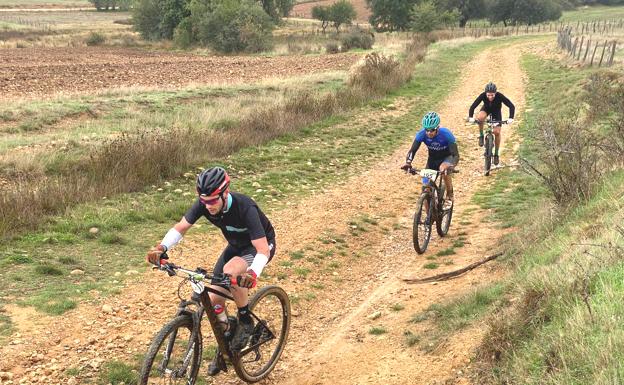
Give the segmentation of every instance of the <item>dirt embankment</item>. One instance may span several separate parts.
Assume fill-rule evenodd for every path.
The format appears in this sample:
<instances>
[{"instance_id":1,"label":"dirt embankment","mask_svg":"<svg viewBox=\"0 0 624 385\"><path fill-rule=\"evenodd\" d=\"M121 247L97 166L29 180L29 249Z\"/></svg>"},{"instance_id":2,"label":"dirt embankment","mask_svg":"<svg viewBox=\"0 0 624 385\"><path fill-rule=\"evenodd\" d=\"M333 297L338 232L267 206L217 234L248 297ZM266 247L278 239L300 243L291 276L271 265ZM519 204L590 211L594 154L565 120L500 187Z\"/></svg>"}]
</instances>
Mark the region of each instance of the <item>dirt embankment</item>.
<instances>
[{"instance_id":1,"label":"dirt embankment","mask_svg":"<svg viewBox=\"0 0 624 385\"><path fill-rule=\"evenodd\" d=\"M270 216L278 235L279 254L273 264L289 260L287 255L297 250L323 251L324 245L318 238L336 235L344 236L348 248L345 256L333 255L335 270L314 269L306 276L290 275L289 279L278 281L274 277L262 284L278 282L293 298L298 297L289 340L284 355L266 384L469 384L466 369L483 333L483 326L478 323L448 339L431 352L406 345L405 332L426 336L435 325L409 322L414 316L432 304L453 298L501 277L503 273L493 263L451 281L416 286L403 283L399 277L426 276L455 269L473 262L493 252L503 231L482 220L488 213L471 206L473 191L494 180L481 175L482 149L477 146L477 128L463 124L469 105L487 81L493 80L516 105L520 120L524 109L524 78L519 66L520 53L516 46L482 52L465 67L462 82L438 109L443 125L452 129L462 148L461 173L455 177L456 212L448 237L441 239L434 235L426 255L418 256L411 246L411 217L420 187L417 179L399 171L413 135L405 135L405 146L360 174L325 192L320 192ZM0 348L0 356L11 358L0 362L0 371L10 372L14 383L71 384L97 375L104 361L116 359L132 362L134 355L144 352L151 337L171 315L175 308L174 294L177 282L165 281L161 274L148 273L136 276L119 295L103 299L97 304L84 304L60 318L24 317L26 310L9 307L19 333L11 336L9 345ZM205 255L217 255L224 242L216 235L212 239L190 234L184 242L184 257L178 261L188 266L206 265ZM419 101L412 99L397 99L394 109L363 114L342 125L364 127L405 113ZM462 236L465 246L456 249L456 254L438 258L439 267L436 271L424 268L428 258L452 245ZM362 223L369 228L356 234L350 221L364 215L377 221L377 225ZM231 372L219 376L213 383L242 384ZM504 129L504 140L517 142L512 126ZM505 165L513 161L513 152L501 152L501 161ZM315 291L313 302L302 299L314 285L323 289ZM68 378L67 368L82 368L77 378ZM425 164L426 153L421 150L414 164ZM369 332L373 326L382 328L386 332L376 336ZM391 305L399 303L404 308L391 310ZM493 55L500 60L491 61Z\"/></svg>"},{"instance_id":2,"label":"dirt embankment","mask_svg":"<svg viewBox=\"0 0 624 385\"><path fill-rule=\"evenodd\" d=\"M310 56L283 56L273 57L251 56L205 56L189 54L147 51L135 49L104 48L94 47L81 49L64 48L3 49L0 58L0 98L26 97L96 91L106 89L133 87L152 87L175 88L191 85L210 84L245 83L271 78L282 78L314 73L337 70L346 70L360 58L360 54L345 54Z\"/></svg>"}]
</instances>

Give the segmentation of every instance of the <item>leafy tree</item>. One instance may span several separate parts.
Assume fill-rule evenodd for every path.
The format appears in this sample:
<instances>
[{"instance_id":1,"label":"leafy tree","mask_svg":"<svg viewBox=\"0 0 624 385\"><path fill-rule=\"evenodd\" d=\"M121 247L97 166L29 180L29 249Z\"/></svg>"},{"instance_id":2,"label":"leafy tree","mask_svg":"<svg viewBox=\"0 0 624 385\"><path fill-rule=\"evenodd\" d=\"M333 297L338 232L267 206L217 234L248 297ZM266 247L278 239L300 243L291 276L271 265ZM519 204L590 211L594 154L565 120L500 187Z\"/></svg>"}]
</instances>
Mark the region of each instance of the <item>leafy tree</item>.
<instances>
[{"instance_id":1,"label":"leafy tree","mask_svg":"<svg viewBox=\"0 0 624 385\"><path fill-rule=\"evenodd\" d=\"M411 20L410 19L410 13L415 4L419 2L418 0L367 0L368 7L371 11L371 15L369 19L370 24L378 31L404 31L409 29Z\"/></svg>"},{"instance_id":2,"label":"leafy tree","mask_svg":"<svg viewBox=\"0 0 624 385\"><path fill-rule=\"evenodd\" d=\"M425 0L415 5L411 12L411 29L417 32L430 32L444 24L455 24L459 18L459 13L457 10L449 11L441 11L437 9L433 0Z\"/></svg>"},{"instance_id":3,"label":"leafy tree","mask_svg":"<svg viewBox=\"0 0 624 385\"><path fill-rule=\"evenodd\" d=\"M200 42L211 46L218 51L227 53L244 51L249 52L259 52L270 48L272 44L272 32L274 25L271 18L258 3L251 0L224 0L215 7L213 12L207 14L205 21L198 27L197 36Z\"/></svg>"},{"instance_id":4,"label":"leafy tree","mask_svg":"<svg viewBox=\"0 0 624 385\"><path fill-rule=\"evenodd\" d=\"M464 27L469 19L480 18L486 16L486 6L484 0L436 0L436 3L438 10L452 12L453 10L457 10L459 17L459 26Z\"/></svg>"},{"instance_id":5,"label":"leafy tree","mask_svg":"<svg viewBox=\"0 0 624 385\"><path fill-rule=\"evenodd\" d=\"M282 17L286 17L292 9L294 5L294 0L259 0L259 2L266 13L270 15L275 22L279 22Z\"/></svg>"},{"instance_id":6,"label":"leafy tree","mask_svg":"<svg viewBox=\"0 0 624 385\"><path fill-rule=\"evenodd\" d=\"M349 1L345 0L340 0L329 7L330 20L338 33L339 27L343 24L351 24L357 15L353 6Z\"/></svg>"},{"instance_id":7,"label":"leafy tree","mask_svg":"<svg viewBox=\"0 0 624 385\"><path fill-rule=\"evenodd\" d=\"M313 18L321 21L321 24L322 28L324 34L329 23L330 21L330 11L328 6L314 6L312 9L312 16Z\"/></svg>"},{"instance_id":8,"label":"leafy tree","mask_svg":"<svg viewBox=\"0 0 624 385\"><path fill-rule=\"evenodd\" d=\"M526 24L531 25L550 20L558 20L561 16L562 8L560 3L555 0L496 0L491 3L489 20L493 23L503 22L505 25L510 24Z\"/></svg>"}]
</instances>

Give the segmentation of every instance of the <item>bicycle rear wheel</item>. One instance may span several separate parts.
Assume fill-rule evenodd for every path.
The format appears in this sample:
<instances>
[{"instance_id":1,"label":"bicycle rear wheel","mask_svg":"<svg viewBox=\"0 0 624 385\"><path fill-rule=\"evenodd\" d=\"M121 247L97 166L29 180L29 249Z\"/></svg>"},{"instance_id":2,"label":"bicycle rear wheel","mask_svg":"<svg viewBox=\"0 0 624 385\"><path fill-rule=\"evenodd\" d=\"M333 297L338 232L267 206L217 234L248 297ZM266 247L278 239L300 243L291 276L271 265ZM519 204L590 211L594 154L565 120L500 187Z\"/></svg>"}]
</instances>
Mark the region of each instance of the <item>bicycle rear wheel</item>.
<instances>
[{"instance_id":1,"label":"bicycle rear wheel","mask_svg":"<svg viewBox=\"0 0 624 385\"><path fill-rule=\"evenodd\" d=\"M431 235L431 212L434 210L431 206L428 213L425 207L425 202L430 201L430 194L428 193L421 194L417 203L417 208L414 215L413 226L413 242L415 251L420 254L424 253L426 251Z\"/></svg>"},{"instance_id":2,"label":"bicycle rear wheel","mask_svg":"<svg viewBox=\"0 0 624 385\"><path fill-rule=\"evenodd\" d=\"M436 220L436 231L440 237L444 237L448 232L450 225L452 217L454 203L451 203L450 207L445 208L444 206L447 195L447 190L444 178L441 178L440 185L440 198L438 202L438 216Z\"/></svg>"},{"instance_id":3,"label":"bicycle rear wheel","mask_svg":"<svg viewBox=\"0 0 624 385\"><path fill-rule=\"evenodd\" d=\"M291 317L290 302L288 296L284 290L276 286L262 287L250 300L249 307L260 321L256 320L255 328L248 346L241 351L235 359L234 366L237 375L244 381L250 383L259 381L266 377L274 368L282 353L286 343L289 331Z\"/></svg>"},{"instance_id":4,"label":"bicycle rear wheel","mask_svg":"<svg viewBox=\"0 0 624 385\"><path fill-rule=\"evenodd\" d=\"M484 148L485 148L484 155L485 160L484 171L485 176L489 176L491 168L492 159L492 155L493 139L492 134L488 133L485 137Z\"/></svg>"},{"instance_id":5,"label":"bicycle rear wheel","mask_svg":"<svg viewBox=\"0 0 624 385\"><path fill-rule=\"evenodd\" d=\"M154 338L144 359L139 378L139 385L176 384L191 385L195 383L200 366L201 352L201 337L199 332L193 334L193 320L191 314L185 314L176 317L164 326Z\"/></svg>"}]
</instances>

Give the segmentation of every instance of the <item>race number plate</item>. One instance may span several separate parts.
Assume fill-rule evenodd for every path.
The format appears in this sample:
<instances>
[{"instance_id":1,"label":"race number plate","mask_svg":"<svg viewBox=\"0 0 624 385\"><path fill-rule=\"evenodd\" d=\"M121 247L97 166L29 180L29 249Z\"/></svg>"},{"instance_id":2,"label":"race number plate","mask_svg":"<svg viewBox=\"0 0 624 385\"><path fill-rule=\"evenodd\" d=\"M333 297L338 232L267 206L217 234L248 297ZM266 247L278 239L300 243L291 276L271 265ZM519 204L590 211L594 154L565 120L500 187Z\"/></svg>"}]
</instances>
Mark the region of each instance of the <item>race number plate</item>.
<instances>
[{"instance_id":1,"label":"race number plate","mask_svg":"<svg viewBox=\"0 0 624 385\"><path fill-rule=\"evenodd\" d=\"M435 179L436 176L438 172L436 170L426 169L422 169L420 172L420 176L425 177L423 178Z\"/></svg>"},{"instance_id":2,"label":"race number plate","mask_svg":"<svg viewBox=\"0 0 624 385\"><path fill-rule=\"evenodd\" d=\"M194 292L198 294L201 294L204 290L205 286L203 282L200 280L204 277L202 276L198 276L200 277L193 277L190 279L190 283ZM200 279L195 279L198 278Z\"/></svg>"}]
</instances>

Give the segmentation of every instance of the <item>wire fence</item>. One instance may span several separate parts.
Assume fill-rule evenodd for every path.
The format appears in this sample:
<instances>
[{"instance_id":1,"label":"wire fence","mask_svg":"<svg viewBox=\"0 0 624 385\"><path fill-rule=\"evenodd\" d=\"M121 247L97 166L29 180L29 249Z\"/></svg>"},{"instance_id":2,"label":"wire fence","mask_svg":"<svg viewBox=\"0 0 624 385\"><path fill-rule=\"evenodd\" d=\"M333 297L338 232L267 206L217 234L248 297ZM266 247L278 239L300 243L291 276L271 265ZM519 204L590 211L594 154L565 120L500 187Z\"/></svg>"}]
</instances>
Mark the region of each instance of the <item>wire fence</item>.
<instances>
[{"instance_id":1,"label":"wire fence","mask_svg":"<svg viewBox=\"0 0 624 385\"><path fill-rule=\"evenodd\" d=\"M588 64L592 67L595 62L598 67L607 66L612 66L616 52L617 40L604 39L590 35L574 36L571 29L566 28L559 31L557 39L559 47L567 52L571 58L584 64Z\"/></svg>"}]
</instances>

